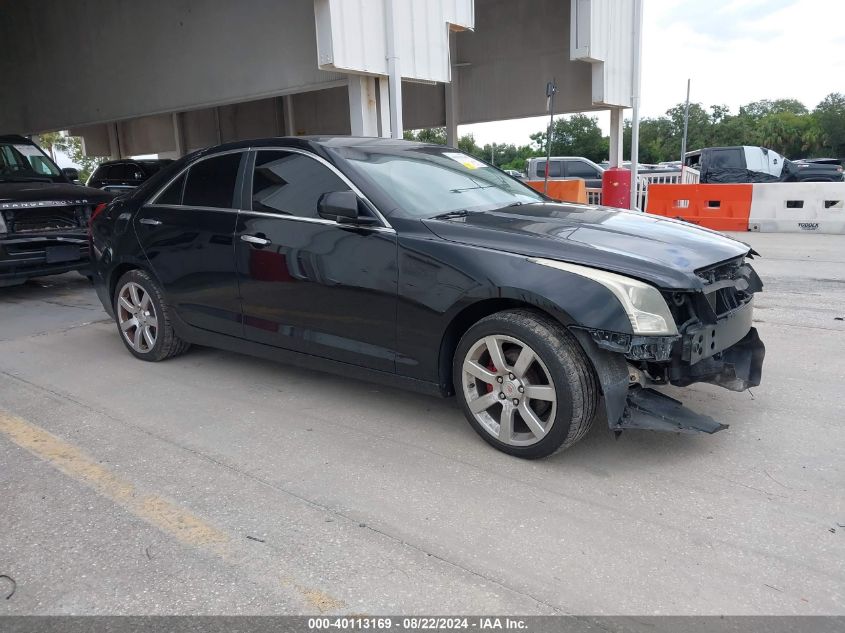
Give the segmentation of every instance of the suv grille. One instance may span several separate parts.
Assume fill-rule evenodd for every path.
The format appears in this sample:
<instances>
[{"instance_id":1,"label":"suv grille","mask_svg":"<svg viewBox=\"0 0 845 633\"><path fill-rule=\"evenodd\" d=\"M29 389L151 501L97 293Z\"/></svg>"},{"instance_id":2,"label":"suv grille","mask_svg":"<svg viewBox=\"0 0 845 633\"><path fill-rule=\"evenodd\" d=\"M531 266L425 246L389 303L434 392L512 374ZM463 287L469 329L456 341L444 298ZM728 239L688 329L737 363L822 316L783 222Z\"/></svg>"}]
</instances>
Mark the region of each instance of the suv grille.
<instances>
[{"instance_id":1,"label":"suv grille","mask_svg":"<svg viewBox=\"0 0 845 633\"><path fill-rule=\"evenodd\" d=\"M9 233L23 233L54 230L75 229L84 226L85 207L73 206L57 206L53 207L26 209L19 209L12 211L5 211L4 214Z\"/></svg>"}]
</instances>

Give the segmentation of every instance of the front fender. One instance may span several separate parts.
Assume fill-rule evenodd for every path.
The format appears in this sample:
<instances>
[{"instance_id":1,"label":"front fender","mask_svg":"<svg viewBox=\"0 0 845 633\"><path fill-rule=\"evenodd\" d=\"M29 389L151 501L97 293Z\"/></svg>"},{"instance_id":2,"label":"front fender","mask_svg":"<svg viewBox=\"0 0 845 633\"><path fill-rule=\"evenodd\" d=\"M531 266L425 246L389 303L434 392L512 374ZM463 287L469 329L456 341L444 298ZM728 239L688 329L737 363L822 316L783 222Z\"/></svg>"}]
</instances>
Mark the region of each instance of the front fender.
<instances>
[{"instance_id":1,"label":"front fender","mask_svg":"<svg viewBox=\"0 0 845 633\"><path fill-rule=\"evenodd\" d=\"M439 380L442 350L445 340L451 345L450 337L459 337L461 331L490 312L520 305L531 305L550 315L565 326L632 334L632 326L620 302L608 288L588 277L535 264L526 256L415 236L402 236L399 242L398 270L399 282L399 303L397 309L397 369L400 374L429 381Z\"/></svg>"}]
</instances>

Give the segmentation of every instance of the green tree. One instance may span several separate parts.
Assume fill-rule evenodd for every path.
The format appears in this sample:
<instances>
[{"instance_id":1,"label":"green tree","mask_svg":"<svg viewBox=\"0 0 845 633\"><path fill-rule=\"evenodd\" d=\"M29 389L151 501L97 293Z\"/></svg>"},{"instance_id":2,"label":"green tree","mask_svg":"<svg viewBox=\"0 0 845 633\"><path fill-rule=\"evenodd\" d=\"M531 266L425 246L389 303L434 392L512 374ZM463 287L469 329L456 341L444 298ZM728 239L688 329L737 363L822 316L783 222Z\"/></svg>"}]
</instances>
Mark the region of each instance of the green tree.
<instances>
[{"instance_id":1,"label":"green tree","mask_svg":"<svg viewBox=\"0 0 845 633\"><path fill-rule=\"evenodd\" d=\"M594 161L599 162L607 158L609 150L609 139L602 134L595 117L582 114L575 114L568 118L562 117L555 120L552 129L551 154L555 156L582 156ZM547 132L541 131L530 136L536 150L541 153L545 153Z\"/></svg>"},{"instance_id":2,"label":"green tree","mask_svg":"<svg viewBox=\"0 0 845 633\"><path fill-rule=\"evenodd\" d=\"M67 135L63 132L58 131L54 132L46 132L38 135L38 144L45 152L49 154L54 161L56 160L56 151L67 152Z\"/></svg>"},{"instance_id":3,"label":"green tree","mask_svg":"<svg viewBox=\"0 0 845 633\"><path fill-rule=\"evenodd\" d=\"M108 157L96 157L84 155L83 147L81 137L67 136L64 150L72 162L78 166L80 182L85 183L98 165L108 159Z\"/></svg>"},{"instance_id":4,"label":"green tree","mask_svg":"<svg viewBox=\"0 0 845 633\"><path fill-rule=\"evenodd\" d=\"M831 93L815 108L813 115L820 131L824 150L829 152L835 157L845 157L845 96L841 93Z\"/></svg>"},{"instance_id":5,"label":"green tree","mask_svg":"<svg viewBox=\"0 0 845 633\"><path fill-rule=\"evenodd\" d=\"M764 99L766 100L755 101L740 107L740 115L745 115L754 118L759 118L773 114L788 113L800 116L808 113L806 106L798 100L792 99L782 99L772 100Z\"/></svg>"}]
</instances>

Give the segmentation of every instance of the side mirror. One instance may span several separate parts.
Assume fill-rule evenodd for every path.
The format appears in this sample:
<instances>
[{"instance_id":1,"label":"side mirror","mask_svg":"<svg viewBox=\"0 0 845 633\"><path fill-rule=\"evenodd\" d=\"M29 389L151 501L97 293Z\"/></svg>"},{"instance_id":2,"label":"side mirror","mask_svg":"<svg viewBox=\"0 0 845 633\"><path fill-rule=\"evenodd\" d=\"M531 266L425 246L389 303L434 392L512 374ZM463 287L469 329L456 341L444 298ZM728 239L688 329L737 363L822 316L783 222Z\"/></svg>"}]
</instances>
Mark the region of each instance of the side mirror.
<instances>
[{"instance_id":1,"label":"side mirror","mask_svg":"<svg viewBox=\"0 0 845 633\"><path fill-rule=\"evenodd\" d=\"M323 194L318 201L318 213L321 218L335 221L340 224L344 224L364 226L379 224L378 218L359 214L359 200L354 191L336 191Z\"/></svg>"},{"instance_id":2,"label":"side mirror","mask_svg":"<svg viewBox=\"0 0 845 633\"><path fill-rule=\"evenodd\" d=\"M62 173L68 180L75 181L79 181L79 173L77 169L71 167L62 168Z\"/></svg>"}]
</instances>

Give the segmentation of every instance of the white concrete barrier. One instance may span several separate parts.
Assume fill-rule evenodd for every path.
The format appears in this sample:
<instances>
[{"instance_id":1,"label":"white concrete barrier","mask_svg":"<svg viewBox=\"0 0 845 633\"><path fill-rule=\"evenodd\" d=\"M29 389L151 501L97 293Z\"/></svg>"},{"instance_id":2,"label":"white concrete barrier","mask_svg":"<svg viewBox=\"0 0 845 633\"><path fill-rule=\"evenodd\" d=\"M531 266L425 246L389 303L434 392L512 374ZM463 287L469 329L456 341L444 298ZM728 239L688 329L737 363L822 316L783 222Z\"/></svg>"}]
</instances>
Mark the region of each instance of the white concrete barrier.
<instances>
[{"instance_id":1,"label":"white concrete barrier","mask_svg":"<svg viewBox=\"0 0 845 633\"><path fill-rule=\"evenodd\" d=\"M811 183L776 183L754 184L749 217L749 231L770 232L805 232L845 234L845 183L809 182Z\"/></svg>"}]
</instances>

